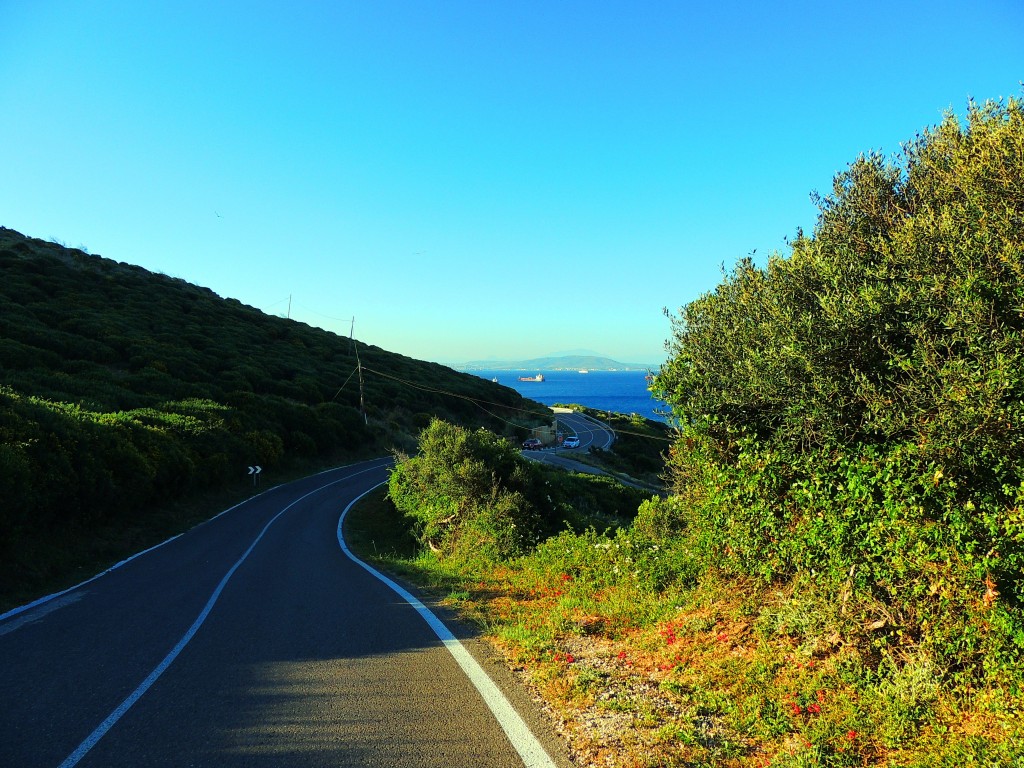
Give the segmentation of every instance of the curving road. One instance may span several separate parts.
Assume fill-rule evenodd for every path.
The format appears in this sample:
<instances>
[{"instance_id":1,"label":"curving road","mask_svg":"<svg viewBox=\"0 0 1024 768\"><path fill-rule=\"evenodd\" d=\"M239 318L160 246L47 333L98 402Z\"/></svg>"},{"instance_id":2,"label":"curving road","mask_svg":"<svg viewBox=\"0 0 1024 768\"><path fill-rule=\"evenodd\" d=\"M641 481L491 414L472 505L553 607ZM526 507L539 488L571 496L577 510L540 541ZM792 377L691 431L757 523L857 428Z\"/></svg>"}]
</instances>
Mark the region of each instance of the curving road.
<instances>
[{"instance_id":1,"label":"curving road","mask_svg":"<svg viewBox=\"0 0 1024 768\"><path fill-rule=\"evenodd\" d=\"M617 474L611 473L600 467L576 459L576 456L592 447L606 449L611 447L615 439L615 432L603 423L586 415L578 413L566 408L551 408L557 415L559 429L567 436L574 435L580 437L580 445L576 448L559 448L540 450L525 450L521 452L525 458L561 468L571 472L602 475L610 475L617 478L619 482L659 494L664 494L664 489Z\"/></svg>"},{"instance_id":2,"label":"curving road","mask_svg":"<svg viewBox=\"0 0 1024 768\"><path fill-rule=\"evenodd\" d=\"M479 664L466 648L480 652L472 640L459 641L408 593L349 557L340 536L340 518L350 503L385 480L389 460L376 460L334 470L270 490L74 589L0 617L0 765L21 767L214 766L256 768L322 766L546 766L566 763L563 752L520 690L497 688L491 681L502 670Z\"/></svg>"},{"instance_id":3,"label":"curving road","mask_svg":"<svg viewBox=\"0 0 1024 768\"><path fill-rule=\"evenodd\" d=\"M568 451L578 450L585 451L591 447L602 449L610 448L615 438L614 431L602 423L588 416L571 411L561 409L556 412L560 430L567 435L574 435L580 438L580 446L575 449L564 449Z\"/></svg>"}]
</instances>

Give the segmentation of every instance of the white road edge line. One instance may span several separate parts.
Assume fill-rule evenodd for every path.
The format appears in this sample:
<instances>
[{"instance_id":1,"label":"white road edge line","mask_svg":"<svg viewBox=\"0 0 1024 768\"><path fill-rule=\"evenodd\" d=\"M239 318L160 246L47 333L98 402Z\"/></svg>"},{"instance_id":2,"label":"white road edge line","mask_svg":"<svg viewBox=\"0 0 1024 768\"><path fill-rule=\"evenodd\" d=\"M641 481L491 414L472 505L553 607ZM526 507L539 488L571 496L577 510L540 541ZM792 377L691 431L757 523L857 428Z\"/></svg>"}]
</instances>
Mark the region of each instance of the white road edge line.
<instances>
[{"instance_id":1,"label":"white road edge line","mask_svg":"<svg viewBox=\"0 0 1024 768\"><path fill-rule=\"evenodd\" d=\"M441 641L478 691L521 758L526 768L557 768L555 763L545 750L529 727L502 692L463 645L435 614L404 588L354 555L348 547L343 536L343 523L350 509L365 496L382 484L369 489L349 503L342 512L337 526L337 537L341 548L346 556L390 588L418 612Z\"/></svg>"},{"instance_id":2,"label":"white road edge line","mask_svg":"<svg viewBox=\"0 0 1024 768\"><path fill-rule=\"evenodd\" d=\"M213 592L205 606L191 626L167 655L123 702L60 764L59 768L73 768L85 755L149 689L172 663L191 640L208 616L226 585L235 572L251 553L273 523L292 507L308 497L326 488L365 473L381 468L374 466L330 482L313 490L294 500L276 514L264 527L249 547L225 575Z\"/></svg>"},{"instance_id":3,"label":"white road edge line","mask_svg":"<svg viewBox=\"0 0 1024 768\"><path fill-rule=\"evenodd\" d=\"M29 603L13 608L0 615L1 622L74 591L131 562L136 559L165 545L184 535L184 531L142 551L138 552L83 581L60 591L43 596ZM205 525L238 508L282 486L273 486L222 511L210 518L193 526L193 529ZM335 471L345 469L354 465L344 465L340 467L330 468L309 476L313 477Z\"/></svg>"},{"instance_id":4,"label":"white road edge line","mask_svg":"<svg viewBox=\"0 0 1024 768\"><path fill-rule=\"evenodd\" d=\"M58 592L41 597L29 603L12 609L0 615L0 623L19 614L47 603L57 598L61 597L90 583L134 560L174 540L184 534L178 534L147 549L137 553L115 564L86 580Z\"/></svg>"}]
</instances>

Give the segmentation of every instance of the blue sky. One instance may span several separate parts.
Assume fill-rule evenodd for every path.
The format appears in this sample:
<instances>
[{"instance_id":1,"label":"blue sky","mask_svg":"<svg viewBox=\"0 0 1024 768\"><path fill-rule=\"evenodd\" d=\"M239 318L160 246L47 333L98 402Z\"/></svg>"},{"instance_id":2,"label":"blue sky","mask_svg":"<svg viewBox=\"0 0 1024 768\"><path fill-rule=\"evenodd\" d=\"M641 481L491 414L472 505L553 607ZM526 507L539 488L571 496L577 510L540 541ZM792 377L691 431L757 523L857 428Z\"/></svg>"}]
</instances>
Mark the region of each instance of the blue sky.
<instances>
[{"instance_id":1,"label":"blue sky","mask_svg":"<svg viewBox=\"0 0 1024 768\"><path fill-rule=\"evenodd\" d=\"M486 358L526 358L574 348L589 348L628 362L661 362L670 328L661 308L675 310L719 283L722 267L751 252L786 251L785 238L816 223L810 192L828 191L833 176L864 151L891 153L950 108L963 115L968 100L1021 96L1024 73L1024 5L1017 0L842 2L429 2L121 2L0 0L0 225L187 280L272 313L291 317L347 335L353 315L357 339L413 357L450 363Z\"/></svg>"}]
</instances>

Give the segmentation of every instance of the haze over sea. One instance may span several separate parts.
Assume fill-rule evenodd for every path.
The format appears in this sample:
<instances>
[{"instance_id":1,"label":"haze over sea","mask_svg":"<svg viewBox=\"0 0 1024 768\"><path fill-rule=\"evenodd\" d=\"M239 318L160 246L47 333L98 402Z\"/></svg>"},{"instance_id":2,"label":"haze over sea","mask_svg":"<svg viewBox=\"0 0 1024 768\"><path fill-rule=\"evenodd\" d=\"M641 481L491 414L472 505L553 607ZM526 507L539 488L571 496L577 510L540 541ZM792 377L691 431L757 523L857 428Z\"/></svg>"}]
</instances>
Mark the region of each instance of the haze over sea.
<instances>
[{"instance_id":1,"label":"haze over sea","mask_svg":"<svg viewBox=\"0 0 1024 768\"><path fill-rule=\"evenodd\" d=\"M524 396L548 406L556 404L577 404L596 409L626 414L636 413L646 418L663 422L667 420L663 412L668 410L664 404L654 399L648 390L644 371L593 371L583 374L573 370L546 371L542 370L473 370L473 374L489 380L497 378L498 383L514 389ZM543 374L544 382L523 382L518 378L535 376L539 373Z\"/></svg>"}]
</instances>

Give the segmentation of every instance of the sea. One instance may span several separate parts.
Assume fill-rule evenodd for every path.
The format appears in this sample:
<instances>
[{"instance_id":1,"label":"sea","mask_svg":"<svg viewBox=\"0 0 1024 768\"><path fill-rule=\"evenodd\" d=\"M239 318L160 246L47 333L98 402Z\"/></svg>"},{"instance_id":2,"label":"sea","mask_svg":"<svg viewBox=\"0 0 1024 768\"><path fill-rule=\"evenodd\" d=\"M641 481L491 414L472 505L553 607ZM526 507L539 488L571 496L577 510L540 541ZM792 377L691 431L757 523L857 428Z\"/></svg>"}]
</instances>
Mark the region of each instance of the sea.
<instances>
[{"instance_id":1,"label":"sea","mask_svg":"<svg viewBox=\"0 0 1024 768\"><path fill-rule=\"evenodd\" d=\"M488 380L497 379L498 383L510 387L526 397L545 405L564 404L577 404L599 410L628 414L635 413L652 420L667 422L668 406L652 397L648 389L645 371L591 371L583 374L575 370L540 371L536 370L474 370L468 372ZM520 377L532 377L543 373L544 381L519 381Z\"/></svg>"}]
</instances>

